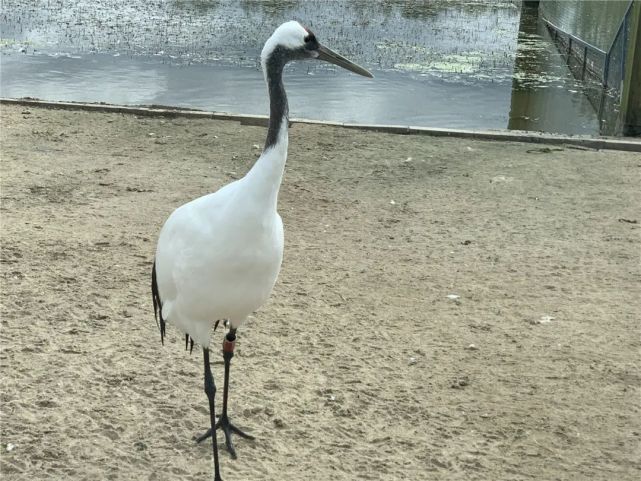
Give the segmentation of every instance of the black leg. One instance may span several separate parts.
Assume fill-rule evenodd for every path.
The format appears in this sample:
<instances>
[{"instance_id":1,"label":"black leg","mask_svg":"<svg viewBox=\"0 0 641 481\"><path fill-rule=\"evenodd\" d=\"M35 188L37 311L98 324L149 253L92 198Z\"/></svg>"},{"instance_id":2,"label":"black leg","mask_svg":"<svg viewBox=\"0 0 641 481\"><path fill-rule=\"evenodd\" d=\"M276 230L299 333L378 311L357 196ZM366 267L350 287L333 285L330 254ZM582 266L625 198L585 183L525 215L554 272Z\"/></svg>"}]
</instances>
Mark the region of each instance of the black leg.
<instances>
[{"instance_id":1,"label":"black leg","mask_svg":"<svg viewBox=\"0 0 641 481\"><path fill-rule=\"evenodd\" d=\"M227 449L233 459L237 458L236 452L232 440L232 433L253 441L254 437L242 431L230 422L227 413L229 382L230 363L234 353L235 341L235 329L231 329L226 336L223 345L224 371L225 371L223 398L223 408L221 416L215 427L223 429ZM213 430L209 430L196 440L198 443L212 435Z\"/></svg>"},{"instance_id":2,"label":"black leg","mask_svg":"<svg viewBox=\"0 0 641 481\"><path fill-rule=\"evenodd\" d=\"M204 389L209 401L211 430L215 432L216 427L215 404L215 398L216 388L210 366L209 359L209 349L203 349L204 361L204 379L205 377ZM214 462L214 481L222 481L220 474L217 440L215 433L212 437L213 454Z\"/></svg>"},{"instance_id":3,"label":"black leg","mask_svg":"<svg viewBox=\"0 0 641 481\"><path fill-rule=\"evenodd\" d=\"M225 437L226 446L232 458L236 459L236 454L232 439L232 433L236 434L247 439L253 440L254 437L242 431L230 422L227 413L229 386L229 380L230 364L234 354L235 340L235 329L230 329L225 338L223 345L224 372L223 409L220 418L216 426L223 430Z\"/></svg>"}]
</instances>

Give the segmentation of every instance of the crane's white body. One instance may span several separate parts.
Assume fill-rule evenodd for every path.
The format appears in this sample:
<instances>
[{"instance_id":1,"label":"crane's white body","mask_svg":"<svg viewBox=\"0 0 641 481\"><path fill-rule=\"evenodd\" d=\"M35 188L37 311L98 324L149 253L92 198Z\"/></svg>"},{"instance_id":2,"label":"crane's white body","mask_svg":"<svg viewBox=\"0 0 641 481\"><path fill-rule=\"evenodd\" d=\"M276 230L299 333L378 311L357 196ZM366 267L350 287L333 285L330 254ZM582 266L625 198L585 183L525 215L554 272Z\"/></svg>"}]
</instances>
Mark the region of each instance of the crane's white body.
<instances>
[{"instance_id":1,"label":"crane's white body","mask_svg":"<svg viewBox=\"0 0 641 481\"><path fill-rule=\"evenodd\" d=\"M156 255L157 283L162 302L162 317L176 326L204 348L209 346L211 325L215 320L228 319L232 328L236 328L268 299L279 274L283 255L284 240L283 223L277 211L277 198L287 156L287 129L282 129L277 144L265 151L245 177L223 187L216 192L196 199L176 209L167 220L160 233Z\"/></svg>"},{"instance_id":2,"label":"crane's white body","mask_svg":"<svg viewBox=\"0 0 641 481\"><path fill-rule=\"evenodd\" d=\"M158 291L162 303L161 310L163 319L175 325L204 348L209 348L211 323L224 319L229 320L231 329L238 328L249 315L265 303L273 289L279 273L283 255L284 241L283 223L277 211L277 199L286 160L288 143L285 91L283 117L275 120L281 127L273 145L269 145L246 176L221 188L217 192L201 197L181 206L172 213L160 232L155 261ZM281 25L265 44L261 56L265 79L269 85L266 61L277 47L294 48L304 44L304 37L309 33L297 22L292 21Z\"/></svg>"},{"instance_id":3,"label":"crane's white body","mask_svg":"<svg viewBox=\"0 0 641 481\"><path fill-rule=\"evenodd\" d=\"M175 325L204 348L209 348L211 324L216 321L226 319L234 330L267 300L277 279L282 261L284 244L283 223L277 211L277 199L287 156L288 140L287 101L282 79L282 71L287 62L294 59L316 58L330 62L359 74L371 77L371 73L318 43L313 33L294 20L280 25L267 41L261 53L261 62L270 97L270 120L265 150L245 177L222 188L216 192L196 199L176 209L170 216L161 230L156 253L153 285L154 307L161 307L161 321L167 321ZM161 335L165 332L161 324Z\"/></svg>"},{"instance_id":4,"label":"crane's white body","mask_svg":"<svg viewBox=\"0 0 641 481\"><path fill-rule=\"evenodd\" d=\"M152 275L151 289L155 314L159 320L162 341L165 334L165 321L173 323L189 337L203 347L205 391L208 397L211 427L197 442L211 436L214 464L214 481L221 481L216 433L219 428L224 432L226 446L234 459L235 453L231 439L232 433L252 439L230 422L227 413L230 362L233 355L237 329L249 315L264 304L273 289L281 267L284 243L283 223L277 211L277 200L287 158L288 138L288 104L282 77L284 67L289 61L312 58L326 61L367 77L372 77L371 73L319 43L312 32L294 21L279 26L266 43L260 56L270 99L270 116L264 151L249 172L241 179L223 187L215 193L203 196L180 207L171 214L160 232ZM210 333L213 322L225 319L231 323L222 345L225 373L222 415L216 419L215 398L216 390L209 360Z\"/></svg>"}]
</instances>

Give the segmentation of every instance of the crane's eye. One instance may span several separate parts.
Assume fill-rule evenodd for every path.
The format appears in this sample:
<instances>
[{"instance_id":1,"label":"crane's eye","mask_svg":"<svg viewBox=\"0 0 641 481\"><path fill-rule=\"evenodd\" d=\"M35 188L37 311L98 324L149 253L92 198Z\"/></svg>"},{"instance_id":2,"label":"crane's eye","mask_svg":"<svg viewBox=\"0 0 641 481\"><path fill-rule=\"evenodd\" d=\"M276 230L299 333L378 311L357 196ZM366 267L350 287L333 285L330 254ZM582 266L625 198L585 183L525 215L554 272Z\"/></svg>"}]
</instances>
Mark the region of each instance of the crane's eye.
<instances>
[{"instance_id":1,"label":"crane's eye","mask_svg":"<svg viewBox=\"0 0 641 481\"><path fill-rule=\"evenodd\" d=\"M309 36L308 36L304 38L304 42L307 43L309 43L311 41L311 37Z\"/></svg>"}]
</instances>

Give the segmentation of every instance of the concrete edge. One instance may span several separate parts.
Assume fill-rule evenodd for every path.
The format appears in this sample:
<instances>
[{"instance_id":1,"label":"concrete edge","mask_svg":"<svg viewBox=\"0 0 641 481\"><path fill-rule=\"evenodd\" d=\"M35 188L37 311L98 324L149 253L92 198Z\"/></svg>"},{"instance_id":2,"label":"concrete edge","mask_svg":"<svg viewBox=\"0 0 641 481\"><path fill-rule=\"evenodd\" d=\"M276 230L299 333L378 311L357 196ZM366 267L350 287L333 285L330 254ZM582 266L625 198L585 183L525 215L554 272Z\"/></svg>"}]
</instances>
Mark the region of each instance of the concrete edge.
<instances>
[{"instance_id":1,"label":"concrete edge","mask_svg":"<svg viewBox=\"0 0 641 481\"><path fill-rule=\"evenodd\" d=\"M395 125L381 125L326 121L294 118L289 120L291 124L299 123L303 124L318 125L405 135L417 135L440 136L479 140L520 142L553 145L569 145L587 149L606 150L617 150L633 152L641 152L641 139L623 138L571 136L522 131L498 130L474 130ZM0 104L17 105L70 110L81 110L149 116L200 118L237 121L244 125L267 126L269 116L261 115L246 115L212 111L206 111L160 105L144 106L129 106L100 103L91 103L48 101L31 98L0 98Z\"/></svg>"}]
</instances>

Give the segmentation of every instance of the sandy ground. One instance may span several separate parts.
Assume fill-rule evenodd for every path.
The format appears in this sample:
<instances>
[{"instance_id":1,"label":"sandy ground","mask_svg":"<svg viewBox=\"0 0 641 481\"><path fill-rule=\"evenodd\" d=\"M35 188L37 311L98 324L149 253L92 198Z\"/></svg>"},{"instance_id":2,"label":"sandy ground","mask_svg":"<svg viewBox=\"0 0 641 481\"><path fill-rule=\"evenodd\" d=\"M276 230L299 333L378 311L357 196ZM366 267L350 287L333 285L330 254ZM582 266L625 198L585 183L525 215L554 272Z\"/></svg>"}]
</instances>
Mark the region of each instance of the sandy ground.
<instances>
[{"instance_id":1,"label":"sandy ground","mask_svg":"<svg viewBox=\"0 0 641 481\"><path fill-rule=\"evenodd\" d=\"M638 154L547 148L533 145L381 134L297 124L290 133L290 157L279 203L286 228L286 252L281 276L271 299L241 330L232 369L231 417L258 437L255 442L237 439L238 461L222 455L224 480L429 480L634 480L641 474L640 280L641 158ZM182 335L171 326L163 348L153 316L148 282L157 233L168 214L177 206L244 174L258 155L266 130L227 121L168 119L2 106L2 420L2 479L146 480L211 479L211 444L196 445L191 438L205 429L208 421L200 351L185 353ZM221 386L221 359L218 355L213 373Z\"/></svg>"}]
</instances>

